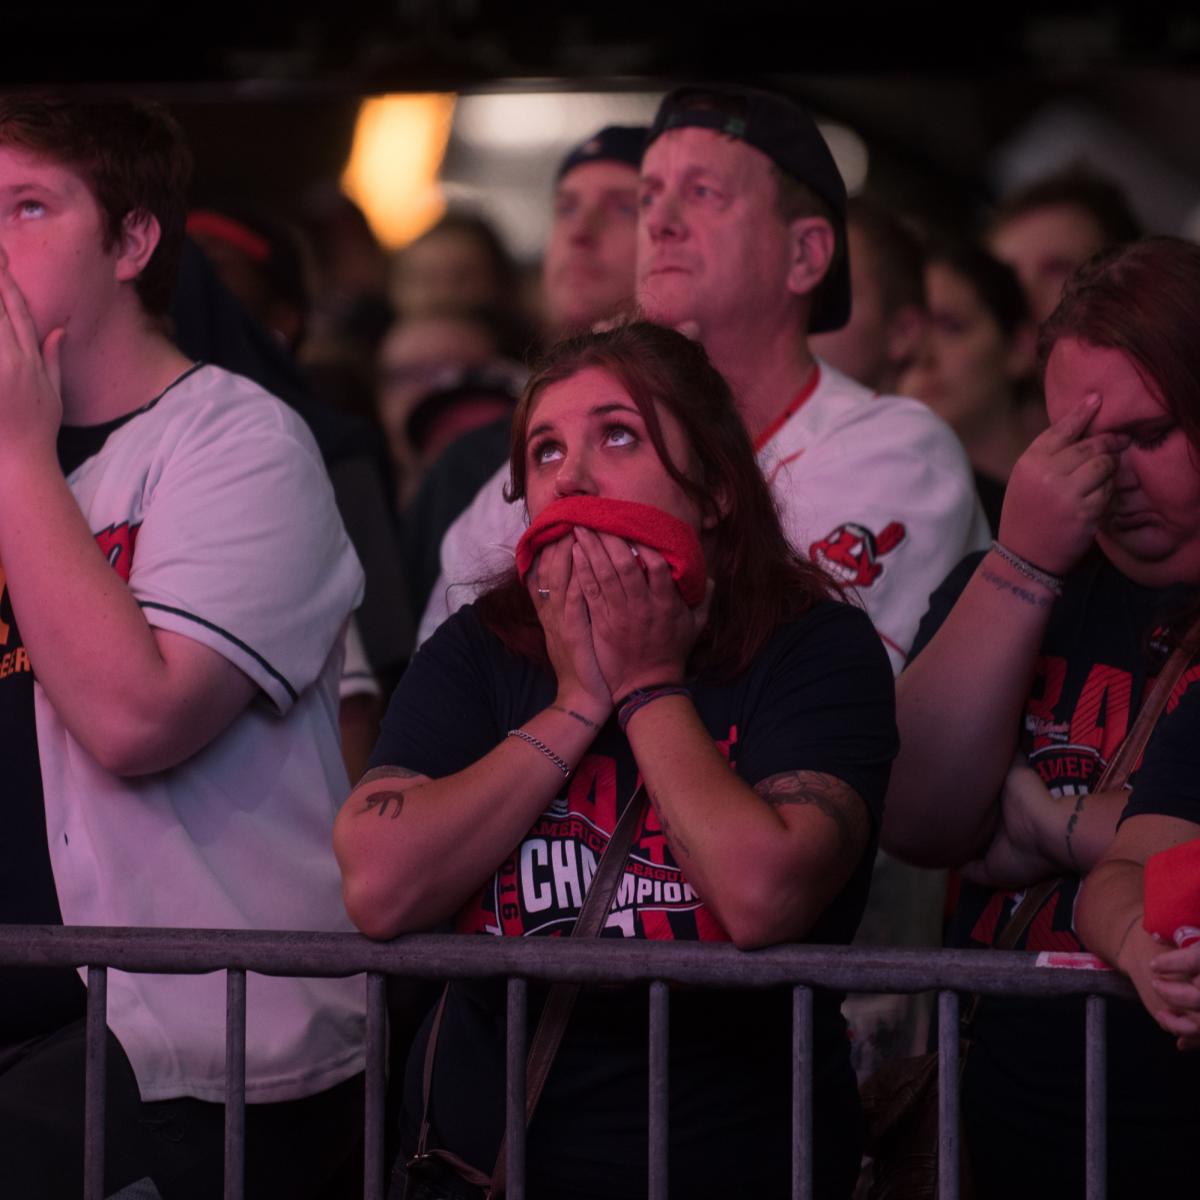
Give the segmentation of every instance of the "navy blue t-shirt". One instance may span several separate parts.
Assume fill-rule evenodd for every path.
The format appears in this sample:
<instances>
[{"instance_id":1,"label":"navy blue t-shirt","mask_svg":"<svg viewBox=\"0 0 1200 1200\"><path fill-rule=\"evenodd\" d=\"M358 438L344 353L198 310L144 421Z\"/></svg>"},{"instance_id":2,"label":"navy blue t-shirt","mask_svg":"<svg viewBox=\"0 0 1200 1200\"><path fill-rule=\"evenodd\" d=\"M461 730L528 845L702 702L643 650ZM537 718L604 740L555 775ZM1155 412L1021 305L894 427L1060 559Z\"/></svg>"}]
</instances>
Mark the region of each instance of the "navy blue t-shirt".
<instances>
[{"instance_id":1,"label":"navy blue t-shirt","mask_svg":"<svg viewBox=\"0 0 1200 1200\"><path fill-rule=\"evenodd\" d=\"M863 612L826 601L798 620L780 628L749 670L732 682L693 680L691 694L704 725L735 771L751 785L785 770L812 770L838 777L856 790L870 814L873 835L854 875L807 936L811 942L849 943L865 903L890 765L896 749L893 684L886 653ZM671 1193L689 1197L788 1194L791 1065L789 990L743 993L682 989L671 995ZM647 1000L643 987L586 990L576 1007L529 1135L530 1196L581 1197L638 1196L646 1188ZM390 706L372 762L401 766L435 778L464 769L555 698L553 675L509 652L468 607L453 616L416 655ZM636 786L637 764L614 719L609 720L563 789L517 847L497 847L497 872L459 912L456 927L463 933L553 937L570 931L598 858ZM479 983L452 986L438 1042L432 1106L435 1142L490 1172L503 1126L504 985ZM640 824L604 936L723 941L727 936L679 870L651 807ZM853 1178L858 1158L858 1110L839 995L818 991L814 1006L817 1179ZM421 1109L420 1078L428 1023L410 1057L406 1105L407 1142ZM531 989L531 1024L544 993Z\"/></svg>"},{"instance_id":2,"label":"navy blue t-shirt","mask_svg":"<svg viewBox=\"0 0 1200 1200\"><path fill-rule=\"evenodd\" d=\"M1038 656L1017 742L1048 788L1059 796L1087 792L1121 742L1170 651L1165 633L1195 601L1191 589L1147 589L1122 576L1097 550L1068 577L1063 596L1056 603ZM972 1030L963 1094L968 1146L977 1162L980 1196L1070 1196L1083 1195L1084 999L985 997ZM1200 1056L1181 1053L1138 1003L1108 1002L1110 1195L1169 1195L1190 1165L1200 1126ZM1200 676L1200 667L1192 665L1178 685L1176 705L1160 719L1132 779L1133 793L1123 815L1154 812L1200 822L1200 689L1189 686ZM1020 893L965 883L950 925L948 941L958 947L994 946L1020 898ZM1061 877L1016 948L1026 951L1085 951L1075 930L1074 917L1081 876ZM914 645L914 655L932 638L983 558L973 554L956 568L934 595Z\"/></svg>"}]
</instances>

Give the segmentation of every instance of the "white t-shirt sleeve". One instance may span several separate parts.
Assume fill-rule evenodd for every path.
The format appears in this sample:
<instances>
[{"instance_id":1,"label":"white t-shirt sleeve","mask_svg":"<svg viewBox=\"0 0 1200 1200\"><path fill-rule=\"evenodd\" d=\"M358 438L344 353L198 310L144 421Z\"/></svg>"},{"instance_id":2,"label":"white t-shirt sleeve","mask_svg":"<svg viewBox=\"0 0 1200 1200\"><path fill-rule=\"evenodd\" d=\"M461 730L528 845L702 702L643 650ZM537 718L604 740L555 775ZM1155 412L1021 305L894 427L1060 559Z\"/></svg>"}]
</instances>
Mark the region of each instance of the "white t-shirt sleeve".
<instances>
[{"instance_id":1,"label":"white t-shirt sleeve","mask_svg":"<svg viewBox=\"0 0 1200 1200\"><path fill-rule=\"evenodd\" d=\"M858 596L884 642L895 672L902 669L930 595L962 556L988 544L988 530L965 455L949 427L917 401L882 396L859 410L857 417L766 473L780 502L786 535L799 550L828 570Z\"/></svg>"},{"instance_id":2,"label":"white t-shirt sleeve","mask_svg":"<svg viewBox=\"0 0 1200 1200\"><path fill-rule=\"evenodd\" d=\"M155 476L147 480L129 583L150 624L195 639L229 659L256 682L280 713L288 710L300 693L317 679L351 612L362 597L362 572L338 514L328 478L314 442L298 418L274 399L211 410L187 423Z\"/></svg>"},{"instance_id":3,"label":"white t-shirt sleeve","mask_svg":"<svg viewBox=\"0 0 1200 1200\"><path fill-rule=\"evenodd\" d=\"M449 528L443 538L440 551L441 571L432 591L418 629L417 644L423 644L449 615L476 599L483 589L479 586L512 565L516 544L525 528L525 508L523 502L509 503L503 495L509 479L509 467L506 462L483 486L469 506Z\"/></svg>"}]
</instances>

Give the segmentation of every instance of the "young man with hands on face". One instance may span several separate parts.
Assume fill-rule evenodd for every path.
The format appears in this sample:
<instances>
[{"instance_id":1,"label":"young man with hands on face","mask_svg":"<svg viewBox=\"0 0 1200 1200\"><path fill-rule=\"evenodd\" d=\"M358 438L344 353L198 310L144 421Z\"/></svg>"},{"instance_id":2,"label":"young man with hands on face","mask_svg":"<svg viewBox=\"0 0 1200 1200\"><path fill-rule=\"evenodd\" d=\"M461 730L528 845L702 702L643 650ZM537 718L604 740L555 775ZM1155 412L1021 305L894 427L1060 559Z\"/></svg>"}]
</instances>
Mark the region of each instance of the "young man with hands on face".
<instances>
[{"instance_id":1,"label":"young man with hands on face","mask_svg":"<svg viewBox=\"0 0 1200 1200\"><path fill-rule=\"evenodd\" d=\"M161 331L183 231L190 156L173 121L158 107L132 102L83 103L48 95L0 95L0 745L7 825L0 849L0 922L21 924L348 929L328 838L346 783L337 741L337 687L344 629L363 585L315 445L299 418L248 380L186 359ZM106 1194L148 1177L166 1200L220 1191L224 1085L224 980L219 976L158 976L109 971ZM249 978L248 982L247 1195L309 1196L339 1172L357 1137L364 1014L359 981ZM85 988L74 970L0 971L0 1191L7 1195L76 1196L81 1192Z\"/></svg>"}]
</instances>

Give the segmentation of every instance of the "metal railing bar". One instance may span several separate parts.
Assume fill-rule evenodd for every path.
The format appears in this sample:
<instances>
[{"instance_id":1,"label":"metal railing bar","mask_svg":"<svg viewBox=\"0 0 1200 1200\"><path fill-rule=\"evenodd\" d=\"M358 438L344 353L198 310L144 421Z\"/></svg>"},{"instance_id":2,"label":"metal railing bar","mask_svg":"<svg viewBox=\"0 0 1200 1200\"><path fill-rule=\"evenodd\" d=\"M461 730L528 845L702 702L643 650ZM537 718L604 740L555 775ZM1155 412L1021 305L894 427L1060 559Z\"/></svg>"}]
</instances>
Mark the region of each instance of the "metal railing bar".
<instances>
[{"instance_id":1,"label":"metal railing bar","mask_svg":"<svg viewBox=\"0 0 1200 1200\"><path fill-rule=\"evenodd\" d=\"M243 1200L245 1188L245 1066L246 1044L246 976L244 971L232 967L227 972L224 1140L224 1200Z\"/></svg>"},{"instance_id":2,"label":"metal railing bar","mask_svg":"<svg viewBox=\"0 0 1200 1200\"><path fill-rule=\"evenodd\" d=\"M938 1159L938 1200L958 1200L960 1184L959 1173L959 1064L960 1047L959 998L953 991L941 991L938 998L938 1047L939 1051L938 1074L938 1122L939 1136Z\"/></svg>"},{"instance_id":3,"label":"metal railing bar","mask_svg":"<svg viewBox=\"0 0 1200 1200\"><path fill-rule=\"evenodd\" d=\"M84 1200L103 1200L104 1193L107 1044L107 970L105 966L88 965L85 1036L84 1185Z\"/></svg>"},{"instance_id":4,"label":"metal railing bar","mask_svg":"<svg viewBox=\"0 0 1200 1200\"><path fill-rule=\"evenodd\" d=\"M526 1146L527 984L524 978L512 977L507 982L506 1089L506 1193L508 1200L524 1200L526 1183Z\"/></svg>"},{"instance_id":5,"label":"metal railing bar","mask_svg":"<svg viewBox=\"0 0 1200 1200\"><path fill-rule=\"evenodd\" d=\"M1103 997L1091 995L1086 1000L1085 1031L1085 1126L1086 1148L1085 1171L1085 1200L1106 1200L1107 1085L1106 1030L1106 1002Z\"/></svg>"},{"instance_id":6,"label":"metal railing bar","mask_svg":"<svg viewBox=\"0 0 1200 1200\"><path fill-rule=\"evenodd\" d=\"M364 1200L384 1200L384 1172L386 1071L387 1043L386 980L382 974L370 973L366 979L365 1085L364 1115Z\"/></svg>"},{"instance_id":7,"label":"metal railing bar","mask_svg":"<svg viewBox=\"0 0 1200 1200\"><path fill-rule=\"evenodd\" d=\"M669 1161L669 987L664 981L654 981L650 983L649 1006L648 1188L649 1200L667 1200Z\"/></svg>"},{"instance_id":8,"label":"metal railing bar","mask_svg":"<svg viewBox=\"0 0 1200 1200\"><path fill-rule=\"evenodd\" d=\"M799 986L793 989L792 1038L792 1142L791 1152L792 1178L791 1190L792 1200L812 1200L813 1180L812 1147L813 1093L813 996L810 988Z\"/></svg>"},{"instance_id":9,"label":"metal railing bar","mask_svg":"<svg viewBox=\"0 0 1200 1200\"><path fill-rule=\"evenodd\" d=\"M729 945L613 939L532 939L419 934L380 944L355 934L215 930L24 926L0 926L0 963L11 966L70 966L99 961L117 969L163 973L195 973L236 968L267 974L314 977L350 975L373 971L414 977L478 979L519 974L529 979L591 983L649 982L655 978L690 984L755 988L802 984L850 991L896 993L947 990L1028 996L1099 994L1136 1000L1134 989L1119 973L1036 967L1034 953L987 950L924 950L813 946L779 946L745 953Z\"/></svg>"}]
</instances>

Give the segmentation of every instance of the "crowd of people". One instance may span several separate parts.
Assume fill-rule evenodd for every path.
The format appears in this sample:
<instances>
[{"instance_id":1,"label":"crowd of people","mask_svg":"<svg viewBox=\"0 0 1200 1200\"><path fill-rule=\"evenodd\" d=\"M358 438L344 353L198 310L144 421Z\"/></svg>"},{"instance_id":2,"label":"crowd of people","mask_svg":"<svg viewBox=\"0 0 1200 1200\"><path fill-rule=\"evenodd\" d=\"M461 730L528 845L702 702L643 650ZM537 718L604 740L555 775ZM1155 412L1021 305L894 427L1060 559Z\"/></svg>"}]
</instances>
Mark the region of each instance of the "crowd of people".
<instances>
[{"instance_id":1,"label":"crowd of people","mask_svg":"<svg viewBox=\"0 0 1200 1200\"><path fill-rule=\"evenodd\" d=\"M10 924L351 931L382 939L434 928L479 936L570 936L577 925L612 939L991 947L1095 952L1131 979L1140 1000L1110 1004L1108 1194L1172 1194L1188 1173L1200 1034L1200 945L1170 945L1146 933L1143 881L1150 858L1199 837L1200 660L1200 248L1176 237L1144 237L1116 187L1076 168L1004 197L974 230L932 230L874 197L851 197L812 116L784 94L708 83L670 91L648 127L603 127L568 151L546 188L551 230L534 280L479 214L452 211L389 262L348 199L316 193L289 219L193 187L185 138L159 105L32 94L0 96L0 753L10 820L0 851L0 921ZM208 1198L221 1192L225 1038L222 979L111 972L108 998L106 1196ZM362 1193L363 982L250 976L248 989L246 1195L335 1200ZM672 1196L787 1196L791 1179L790 992L678 989L671 1006L669 1081ZM420 1200L504 1193L505 994L493 981L392 996L391 1197ZM586 1200L646 1193L649 1071L644 989L531 989L530 1040L553 1046L528 1129L528 1194ZM1083 1003L987 997L974 1017L963 1079L963 1136L977 1197L1083 1195ZM77 971L0 968L0 1192L54 1198L81 1194L86 987ZM834 1200L865 1186L859 1085L882 1061L925 1048L927 1001L814 992L813 1194ZM1108 786L1105 775L1168 663L1183 665L1130 779Z\"/></svg>"}]
</instances>

